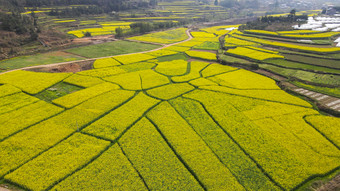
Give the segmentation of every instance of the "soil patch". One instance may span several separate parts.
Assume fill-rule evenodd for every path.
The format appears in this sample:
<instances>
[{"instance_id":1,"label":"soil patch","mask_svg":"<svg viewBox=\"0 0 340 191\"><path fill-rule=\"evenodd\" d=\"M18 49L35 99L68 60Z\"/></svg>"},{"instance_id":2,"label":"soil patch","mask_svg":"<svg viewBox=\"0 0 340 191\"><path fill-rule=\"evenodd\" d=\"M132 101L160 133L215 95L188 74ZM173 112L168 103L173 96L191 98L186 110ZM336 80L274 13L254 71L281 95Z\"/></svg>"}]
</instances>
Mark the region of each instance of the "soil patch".
<instances>
[{"instance_id":1,"label":"soil patch","mask_svg":"<svg viewBox=\"0 0 340 191\"><path fill-rule=\"evenodd\" d=\"M340 189L340 174L338 175L331 180L329 182L325 183L321 181L316 182L311 186L311 190L320 191L339 191Z\"/></svg>"},{"instance_id":2,"label":"soil patch","mask_svg":"<svg viewBox=\"0 0 340 191\"><path fill-rule=\"evenodd\" d=\"M94 58L93 60L79 61L77 62L67 63L56 65L50 65L35 67L30 68L26 69L27 71L42 72L56 73L77 72L93 69Z\"/></svg>"}]
</instances>

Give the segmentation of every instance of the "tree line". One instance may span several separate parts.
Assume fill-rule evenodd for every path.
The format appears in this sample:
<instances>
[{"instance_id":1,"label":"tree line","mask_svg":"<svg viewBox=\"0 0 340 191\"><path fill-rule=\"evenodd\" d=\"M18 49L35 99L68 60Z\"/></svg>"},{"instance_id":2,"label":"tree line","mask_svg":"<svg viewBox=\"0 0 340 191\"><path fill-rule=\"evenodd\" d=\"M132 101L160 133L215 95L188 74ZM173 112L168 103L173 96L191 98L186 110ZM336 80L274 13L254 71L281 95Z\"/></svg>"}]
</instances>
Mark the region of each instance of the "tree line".
<instances>
[{"instance_id":1,"label":"tree line","mask_svg":"<svg viewBox=\"0 0 340 191\"><path fill-rule=\"evenodd\" d=\"M145 33L157 30L165 29L183 25L189 23L189 20L184 19L177 22L168 21L166 22L158 22L160 23L154 22L139 22L130 24L130 30L126 31L120 28L117 28L115 32L116 32L116 37L121 37L134 35L139 34L145 34Z\"/></svg>"},{"instance_id":2,"label":"tree line","mask_svg":"<svg viewBox=\"0 0 340 191\"><path fill-rule=\"evenodd\" d=\"M308 16L306 15L296 15L296 10L294 9L292 10L291 10L290 14L286 16L281 16L277 17L271 16L265 16L257 18L255 21L248 22L244 25L242 25L238 28L241 30L247 30L251 29L260 30L265 30L266 28L267 27L275 23L293 23L306 21L308 18Z\"/></svg>"},{"instance_id":3,"label":"tree line","mask_svg":"<svg viewBox=\"0 0 340 191\"><path fill-rule=\"evenodd\" d=\"M84 5L82 6L77 6L75 10L84 14L89 14L108 13L114 11L121 11L129 9L141 8L146 7L153 6L157 4L157 0L150 0L146 1L140 0L0 0L0 6L10 11L14 11L23 12L25 11L25 7L30 7L34 8L43 7L65 6L66 14L70 8L67 8L67 6L74 5ZM60 9L58 10L55 9L54 12L60 12Z\"/></svg>"},{"instance_id":4,"label":"tree line","mask_svg":"<svg viewBox=\"0 0 340 191\"><path fill-rule=\"evenodd\" d=\"M37 18L33 12L29 15L23 15L17 12L12 12L11 14L7 14L3 13L0 12L0 22L1 20L0 29L2 29L2 30L14 32L20 35L21 34L30 34L30 40L35 40L38 38L38 34L40 30L37 23Z\"/></svg>"}]
</instances>

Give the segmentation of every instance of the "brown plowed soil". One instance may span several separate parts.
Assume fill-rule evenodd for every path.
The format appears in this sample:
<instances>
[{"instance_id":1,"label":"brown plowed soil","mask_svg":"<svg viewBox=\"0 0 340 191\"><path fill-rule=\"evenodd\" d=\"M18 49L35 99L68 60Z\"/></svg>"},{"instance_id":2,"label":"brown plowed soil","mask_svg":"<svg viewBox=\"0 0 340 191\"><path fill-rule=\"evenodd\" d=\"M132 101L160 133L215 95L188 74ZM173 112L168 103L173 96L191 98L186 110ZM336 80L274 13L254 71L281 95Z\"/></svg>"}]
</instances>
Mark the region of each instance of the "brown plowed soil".
<instances>
[{"instance_id":1,"label":"brown plowed soil","mask_svg":"<svg viewBox=\"0 0 340 191\"><path fill-rule=\"evenodd\" d=\"M73 72L73 73L78 72L85 70L89 70L93 68L93 66L94 60L87 60L85 61L81 61L69 63L62 64L56 65L48 65L26 69L27 71L41 72L58 73Z\"/></svg>"}]
</instances>

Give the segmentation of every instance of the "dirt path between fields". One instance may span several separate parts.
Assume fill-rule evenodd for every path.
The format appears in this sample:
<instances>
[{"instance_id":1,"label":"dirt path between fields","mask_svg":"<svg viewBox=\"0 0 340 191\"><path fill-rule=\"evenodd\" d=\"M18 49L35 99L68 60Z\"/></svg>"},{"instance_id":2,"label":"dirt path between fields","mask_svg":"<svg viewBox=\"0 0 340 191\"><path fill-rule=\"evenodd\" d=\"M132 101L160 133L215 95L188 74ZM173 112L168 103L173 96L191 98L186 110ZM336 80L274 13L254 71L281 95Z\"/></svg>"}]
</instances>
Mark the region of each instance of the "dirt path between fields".
<instances>
[{"instance_id":1,"label":"dirt path between fields","mask_svg":"<svg viewBox=\"0 0 340 191\"><path fill-rule=\"evenodd\" d=\"M86 63L93 62L97 59L108 58L114 57L112 56L108 56L104 57L92 58L82 60L65 62L51 64L32 66L27 67L11 70L4 72L0 73L0 75L3 74L14 71L19 70L32 70L37 69L34 71L41 69L46 72L50 69L53 73L53 70L61 72L60 71L60 70L63 72L77 72L81 70L82 69L81 64ZM156 49L140 52L131 53L125 54L120 54L123 55L131 55L139 53L146 53L159 50L181 43L191 40L193 38L190 33L190 29L186 30L186 32L188 37L186 40L170 44L164 45L161 47ZM65 65L71 65L72 67L65 66L63 69L57 69ZM69 68L74 68L70 71L67 71L66 69ZM113 55L116 56L121 56L119 55ZM138 41L141 42L143 41Z\"/></svg>"}]
</instances>

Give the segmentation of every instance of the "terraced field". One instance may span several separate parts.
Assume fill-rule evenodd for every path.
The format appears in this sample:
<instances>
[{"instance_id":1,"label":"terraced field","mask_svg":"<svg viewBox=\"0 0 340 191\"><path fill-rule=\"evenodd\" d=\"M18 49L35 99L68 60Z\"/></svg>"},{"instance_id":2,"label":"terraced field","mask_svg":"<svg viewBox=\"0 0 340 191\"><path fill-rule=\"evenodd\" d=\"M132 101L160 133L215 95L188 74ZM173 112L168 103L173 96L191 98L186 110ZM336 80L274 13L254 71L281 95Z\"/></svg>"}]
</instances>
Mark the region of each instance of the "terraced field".
<instances>
[{"instance_id":1,"label":"terraced field","mask_svg":"<svg viewBox=\"0 0 340 191\"><path fill-rule=\"evenodd\" d=\"M224 50L224 55L219 56L227 63L235 64L235 59L243 59L236 62L245 66L250 66L249 62L253 63L252 67L262 69L286 78L295 84L307 84L311 86L316 86L312 89L322 90L320 92L327 93L336 97L340 97L340 94L323 90L325 87L328 88L338 89L340 86L340 58L339 56L340 48L331 44L340 34L339 32L324 32L308 30L276 31L278 32L259 30L247 30L241 31L235 30L225 35ZM328 45L317 42L328 41ZM256 62L257 67L253 67Z\"/></svg>"},{"instance_id":2,"label":"terraced field","mask_svg":"<svg viewBox=\"0 0 340 191\"><path fill-rule=\"evenodd\" d=\"M152 52L117 56L96 60L93 69L74 73L42 73L18 70L0 75L0 177L5 181L28 190L294 190L303 188L316 178L324 178L336 174L340 167L340 155L339 132L335 128L340 122L339 118L322 115L309 103L280 89L274 80L246 70L216 63L214 54L208 51L197 51L193 47L210 41L224 33L209 32L193 33L194 39ZM247 45L242 48L254 54L262 54L261 61L280 54L272 50ZM55 91L53 99L47 100L39 96L47 91ZM67 84L69 91L58 94L58 87ZM243 59L252 58L242 54ZM229 54L236 55L235 51Z\"/></svg>"}]
</instances>

